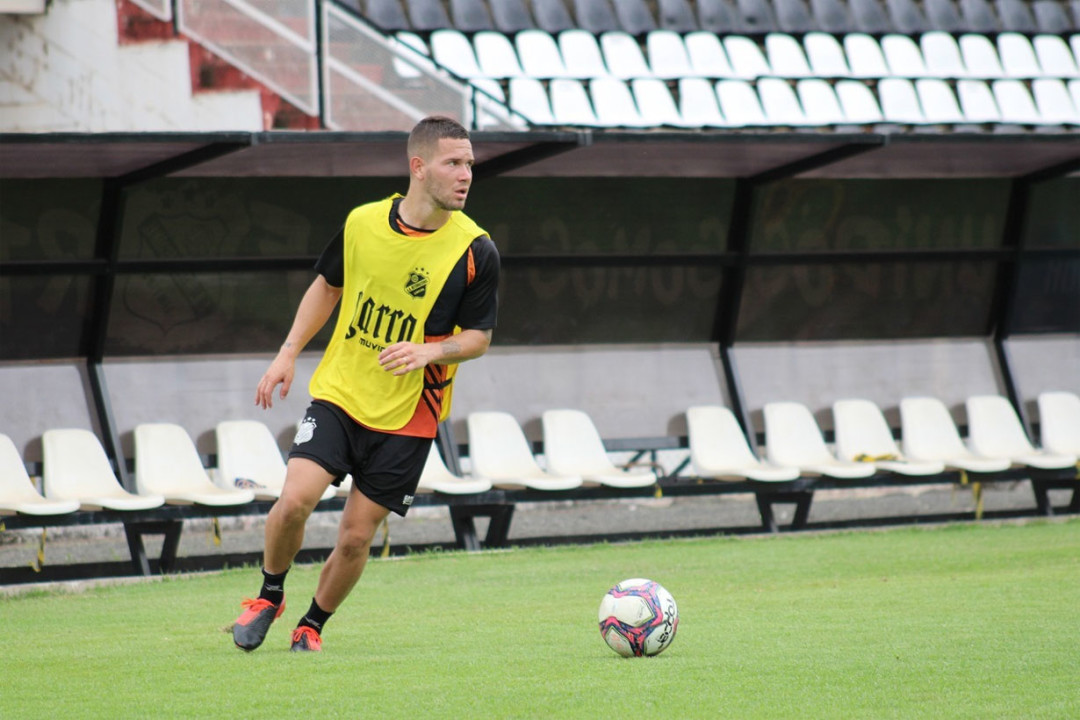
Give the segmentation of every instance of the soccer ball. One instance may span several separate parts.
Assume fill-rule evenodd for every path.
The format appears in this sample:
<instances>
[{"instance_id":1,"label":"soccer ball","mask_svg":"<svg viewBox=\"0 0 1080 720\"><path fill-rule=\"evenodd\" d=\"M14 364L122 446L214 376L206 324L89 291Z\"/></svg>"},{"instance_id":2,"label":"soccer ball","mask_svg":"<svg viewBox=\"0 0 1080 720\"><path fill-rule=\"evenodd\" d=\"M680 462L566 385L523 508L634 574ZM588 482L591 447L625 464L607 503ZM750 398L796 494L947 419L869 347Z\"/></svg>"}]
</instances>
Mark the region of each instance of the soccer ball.
<instances>
[{"instance_id":1,"label":"soccer ball","mask_svg":"<svg viewBox=\"0 0 1080 720\"><path fill-rule=\"evenodd\" d=\"M641 577L622 581L609 590L602 599L599 610L599 626L602 637L611 649L623 657L656 655L668 647L674 638L678 624L678 612L676 602L670 593L658 583Z\"/></svg>"}]
</instances>

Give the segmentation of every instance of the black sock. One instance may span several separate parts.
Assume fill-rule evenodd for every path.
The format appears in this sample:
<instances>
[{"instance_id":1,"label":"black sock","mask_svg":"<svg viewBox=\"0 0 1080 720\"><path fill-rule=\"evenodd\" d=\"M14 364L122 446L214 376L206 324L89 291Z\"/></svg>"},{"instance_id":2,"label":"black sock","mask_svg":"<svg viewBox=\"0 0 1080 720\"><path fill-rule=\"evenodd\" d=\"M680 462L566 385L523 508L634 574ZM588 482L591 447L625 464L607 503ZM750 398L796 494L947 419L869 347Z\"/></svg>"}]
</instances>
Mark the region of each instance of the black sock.
<instances>
[{"instance_id":1,"label":"black sock","mask_svg":"<svg viewBox=\"0 0 1080 720\"><path fill-rule=\"evenodd\" d=\"M305 626L313 628L315 631L321 634L325 622L330 618L333 613L321 609L313 597L310 608L298 624L298 626Z\"/></svg>"},{"instance_id":2,"label":"black sock","mask_svg":"<svg viewBox=\"0 0 1080 720\"><path fill-rule=\"evenodd\" d=\"M275 605L280 605L284 598L284 583L288 570L280 574L270 574L263 568L262 573L264 578L262 587L260 591L259 597L268 600Z\"/></svg>"}]
</instances>

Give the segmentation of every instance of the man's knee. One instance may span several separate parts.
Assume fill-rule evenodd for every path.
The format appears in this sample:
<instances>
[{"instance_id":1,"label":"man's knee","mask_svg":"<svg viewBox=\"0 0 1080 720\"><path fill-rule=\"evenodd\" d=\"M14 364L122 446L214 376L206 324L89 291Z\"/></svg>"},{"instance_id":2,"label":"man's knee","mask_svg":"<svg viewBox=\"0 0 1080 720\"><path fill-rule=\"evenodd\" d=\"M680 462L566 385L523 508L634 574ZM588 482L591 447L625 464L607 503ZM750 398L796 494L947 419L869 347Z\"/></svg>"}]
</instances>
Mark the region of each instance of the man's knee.
<instances>
[{"instance_id":1,"label":"man's knee","mask_svg":"<svg viewBox=\"0 0 1080 720\"><path fill-rule=\"evenodd\" d=\"M343 527L338 540L338 546L343 553L350 557L361 556L369 553L377 530L377 525L358 524Z\"/></svg>"}]
</instances>

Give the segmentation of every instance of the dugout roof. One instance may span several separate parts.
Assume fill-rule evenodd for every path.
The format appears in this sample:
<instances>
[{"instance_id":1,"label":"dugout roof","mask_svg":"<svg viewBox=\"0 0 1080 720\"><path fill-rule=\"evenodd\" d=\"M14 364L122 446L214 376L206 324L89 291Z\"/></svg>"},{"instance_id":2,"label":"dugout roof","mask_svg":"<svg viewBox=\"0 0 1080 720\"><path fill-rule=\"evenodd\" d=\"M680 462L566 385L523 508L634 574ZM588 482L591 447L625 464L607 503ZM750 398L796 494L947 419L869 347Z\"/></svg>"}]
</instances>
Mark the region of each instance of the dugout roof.
<instances>
[{"instance_id":1,"label":"dugout roof","mask_svg":"<svg viewBox=\"0 0 1080 720\"><path fill-rule=\"evenodd\" d=\"M478 180L493 176L542 177L863 178L1005 178L1039 176L1055 177L1080 174L1080 136L1067 134L1028 134L1006 135L762 133L714 134L671 132L586 132L472 133ZM404 174L404 133L274 132L248 133L208 133L0 134L0 178L109 178L144 175L151 177L384 177Z\"/></svg>"}]
</instances>

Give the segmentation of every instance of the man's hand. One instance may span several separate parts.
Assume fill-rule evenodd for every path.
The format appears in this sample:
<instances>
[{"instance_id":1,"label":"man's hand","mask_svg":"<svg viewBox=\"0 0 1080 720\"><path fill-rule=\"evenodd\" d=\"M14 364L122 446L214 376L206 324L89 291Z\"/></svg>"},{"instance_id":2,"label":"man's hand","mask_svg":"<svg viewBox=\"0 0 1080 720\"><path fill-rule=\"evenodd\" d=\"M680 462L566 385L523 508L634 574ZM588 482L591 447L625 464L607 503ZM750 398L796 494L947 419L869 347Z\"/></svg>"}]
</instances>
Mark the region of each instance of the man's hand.
<instances>
[{"instance_id":1,"label":"man's hand","mask_svg":"<svg viewBox=\"0 0 1080 720\"><path fill-rule=\"evenodd\" d=\"M254 403L264 409L271 409L274 390L277 385L281 383L280 398L285 399L291 387L295 370L295 358L284 353L279 353L270 366L258 384Z\"/></svg>"},{"instance_id":2,"label":"man's hand","mask_svg":"<svg viewBox=\"0 0 1080 720\"><path fill-rule=\"evenodd\" d=\"M443 351L439 343L423 343L419 344L405 341L393 344L381 352L378 359L383 369L397 376L426 367L430 363L443 355Z\"/></svg>"}]
</instances>

